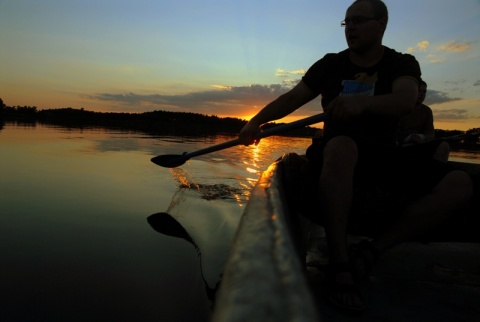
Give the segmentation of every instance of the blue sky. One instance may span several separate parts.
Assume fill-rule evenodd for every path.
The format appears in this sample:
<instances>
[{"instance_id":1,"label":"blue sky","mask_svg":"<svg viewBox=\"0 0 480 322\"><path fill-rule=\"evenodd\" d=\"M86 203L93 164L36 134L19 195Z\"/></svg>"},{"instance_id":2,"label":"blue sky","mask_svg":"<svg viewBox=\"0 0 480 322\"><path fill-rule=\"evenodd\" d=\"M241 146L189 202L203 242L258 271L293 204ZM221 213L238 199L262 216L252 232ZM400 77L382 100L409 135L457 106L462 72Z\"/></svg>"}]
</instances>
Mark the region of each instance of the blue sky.
<instances>
[{"instance_id":1,"label":"blue sky","mask_svg":"<svg viewBox=\"0 0 480 322\"><path fill-rule=\"evenodd\" d=\"M9 106L23 105L36 106L40 109L66 107L83 108L96 111L141 112L155 110L187 111L212 115L248 118L299 80L305 71L327 52L337 52L346 48L343 29L339 26L351 1L276 0L172 1L144 0L0 0L0 97ZM434 111L436 127L446 129L467 129L480 126L480 0L385 0L390 12L390 20L383 44L399 51L412 53L420 62L424 78L430 86L426 102ZM295 113L295 117L303 117L322 111L318 99Z\"/></svg>"}]
</instances>

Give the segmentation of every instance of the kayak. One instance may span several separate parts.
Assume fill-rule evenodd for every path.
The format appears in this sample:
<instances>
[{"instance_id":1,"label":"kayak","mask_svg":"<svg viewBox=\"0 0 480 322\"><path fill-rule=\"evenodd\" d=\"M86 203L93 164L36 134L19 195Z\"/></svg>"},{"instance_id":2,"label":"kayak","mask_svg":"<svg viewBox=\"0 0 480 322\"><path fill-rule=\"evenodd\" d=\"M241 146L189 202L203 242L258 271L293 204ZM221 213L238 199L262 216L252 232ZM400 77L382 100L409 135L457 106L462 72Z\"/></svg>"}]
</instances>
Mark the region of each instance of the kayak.
<instances>
[{"instance_id":1,"label":"kayak","mask_svg":"<svg viewBox=\"0 0 480 322\"><path fill-rule=\"evenodd\" d=\"M229 255L215 305L212 321L348 321L349 317L331 307L325 300L323 277L328 260L325 236L322 226L315 224L302 215L303 207L298 207L304 194L300 185L308 174L305 170L305 157L290 153L271 165L261 176L253 190L236 233ZM369 280L359 283L367 308L362 316L353 318L356 321L474 321L480 317L480 244L478 230L480 207L480 164L455 162L449 161L453 168L463 170L470 174L474 182L474 195L468 206L459 211L456 217L463 218L460 225L438 239L403 243L382 254ZM349 242L356 242L368 236L348 234Z\"/></svg>"},{"instance_id":2,"label":"kayak","mask_svg":"<svg viewBox=\"0 0 480 322\"><path fill-rule=\"evenodd\" d=\"M251 193L250 198L239 224L229 254L214 308L212 321L222 322L237 321L318 321L318 316L313 296L309 288L305 274L305 263L296 246L294 230L290 229L295 218L289 211L286 202L282 179L282 161L277 161L271 165L260 177Z\"/></svg>"}]
</instances>

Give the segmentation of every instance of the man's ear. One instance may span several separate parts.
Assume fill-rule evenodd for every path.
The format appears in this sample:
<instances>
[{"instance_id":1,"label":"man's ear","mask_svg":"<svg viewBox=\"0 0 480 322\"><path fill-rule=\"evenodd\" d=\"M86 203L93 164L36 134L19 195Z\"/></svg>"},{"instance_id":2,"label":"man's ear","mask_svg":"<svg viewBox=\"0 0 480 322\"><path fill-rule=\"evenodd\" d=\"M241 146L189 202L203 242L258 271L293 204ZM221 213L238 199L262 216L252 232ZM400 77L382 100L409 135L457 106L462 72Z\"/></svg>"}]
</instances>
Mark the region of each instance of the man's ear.
<instances>
[{"instance_id":1,"label":"man's ear","mask_svg":"<svg viewBox=\"0 0 480 322\"><path fill-rule=\"evenodd\" d=\"M383 28L383 32L385 32L387 26L388 20L388 18L386 17L381 17L383 18L379 18L378 21L382 27Z\"/></svg>"}]
</instances>

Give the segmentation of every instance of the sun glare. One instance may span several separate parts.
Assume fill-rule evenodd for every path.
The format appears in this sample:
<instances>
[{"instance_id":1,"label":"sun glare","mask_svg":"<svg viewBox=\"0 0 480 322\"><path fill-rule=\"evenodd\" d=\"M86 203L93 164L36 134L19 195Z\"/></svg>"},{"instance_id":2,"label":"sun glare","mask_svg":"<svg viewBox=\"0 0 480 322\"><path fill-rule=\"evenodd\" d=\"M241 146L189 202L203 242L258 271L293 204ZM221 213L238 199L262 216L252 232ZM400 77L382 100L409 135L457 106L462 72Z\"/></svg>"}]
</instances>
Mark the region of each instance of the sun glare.
<instances>
[{"instance_id":1,"label":"sun glare","mask_svg":"<svg viewBox=\"0 0 480 322\"><path fill-rule=\"evenodd\" d=\"M252 114L248 115L244 115L239 117L241 119L249 121L250 119L256 115L257 114Z\"/></svg>"},{"instance_id":2,"label":"sun glare","mask_svg":"<svg viewBox=\"0 0 480 322\"><path fill-rule=\"evenodd\" d=\"M253 174L258 175L261 173L260 164L259 164L261 160L261 151L262 153L261 146L262 142L261 141L259 145L255 145L253 144L248 146L245 151L249 156L249 157L245 159L244 163L246 167L246 171Z\"/></svg>"}]
</instances>

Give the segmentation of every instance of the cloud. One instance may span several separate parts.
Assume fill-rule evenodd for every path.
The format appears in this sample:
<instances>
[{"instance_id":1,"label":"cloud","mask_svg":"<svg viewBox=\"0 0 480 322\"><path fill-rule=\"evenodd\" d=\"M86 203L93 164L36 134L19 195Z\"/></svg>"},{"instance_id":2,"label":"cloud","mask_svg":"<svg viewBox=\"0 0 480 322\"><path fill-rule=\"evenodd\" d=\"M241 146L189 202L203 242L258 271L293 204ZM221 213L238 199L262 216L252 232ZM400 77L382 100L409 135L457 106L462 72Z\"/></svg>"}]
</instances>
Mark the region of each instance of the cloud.
<instances>
[{"instance_id":1,"label":"cloud","mask_svg":"<svg viewBox=\"0 0 480 322\"><path fill-rule=\"evenodd\" d=\"M434 54L430 54L428 55L427 56L427 57L430 62L431 63L435 64L436 63L442 63L446 61L446 58L444 57L439 57Z\"/></svg>"},{"instance_id":2,"label":"cloud","mask_svg":"<svg viewBox=\"0 0 480 322\"><path fill-rule=\"evenodd\" d=\"M255 109L261 108L278 97L286 92L298 83L300 79L292 80L286 79L280 84L261 85L257 84L246 86L216 85L212 85L213 89L204 91L190 92L176 95L154 94L144 94L131 92L127 93L99 93L89 96L87 98L102 102L110 102L111 110L132 112L135 108L142 112L146 111L161 110L199 113L209 115L249 115L253 113ZM461 98L455 97L451 97L448 93L429 89L426 96L425 104L430 105L447 103L461 100ZM318 110L321 104L316 100L306 105L303 110Z\"/></svg>"},{"instance_id":3,"label":"cloud","mask_svg":"<svg viewBox=\"0 0 480 322\"><path fill-rule=\"evenodd\" d=\"M302 69L299 70L287 71L283 69L277 69L275 75L278 77L288 77L292 75L301 75L303 76L306 72L306 70Z\"/></svg>"},{"instance_id":4,"label":"cloud","mask_svg":"<svg viewBox=\"0 0 480 322\"><path fill-rule=\"evenodd\" d=\"M433 110L433 113L434 119L439 121L442 120L465 120L470 118L467 113L468 113L467 110L461 109L451 109L447 110Z\"/></svg>"},{"instance_id":5,"label":"cloud","mask_svg":"<svg viewBox=\"0 0 480 322\"><path fill-rule=\"evenodd\" d=\"M213 88L226 90L230 90L232 87L233 86L223 85L212 85Z\"/></svg>"},{"instance_id":6,"label":"cloud","mask_svg":"<svg viewBox=\"0 0 480 322\"><path fill-rule=\"evenodd\" d=\"M213 85L214 90L201 91L175 95L126 93L121 94L115 93L100 93L88 96L91 99L101 101L107 101L122 105L126 110L135 107L141 107L142 111L149 110L163 110L187 112L221 115L241 115L245 113L251 113L253 107L263 106L286 92L291 88L291 84L287 83L285 84L259 85L257 84L246 86Z\"/></svg>"},{"instance_id":7,"label":"cloud","mask_svg":"<svg viewBox=\"0 0 480 322\"><path fill-rule=\"evenodd\" d=\"M437 48L438 50L439 51L444 52L442 51L449 52L454 52L458 53L467 51L471 49L471 44L469 43L460 43L456 41L452 41L448 43L441 45Z\"/></svg>"},{"instance_id":8,"label":"cloud","mask_svg":"<svg viewBox=\"0 0 480 322\"><path fill-rule=\"evenodd\" d=\"M222 84L216 84L212 85L212 90L185 93L176 95L128 93L100 93L86 96L86 98L103 102L111 102L110 109L117 111L131 111L133 107L143 111L158 110L163 110L189 112L205 114L226 115L243 115L252 113L252 108L257 108L262 107L286 92L297 84L300 80L297 76L302 76L306 73L306 69L291 70L287 70L279 68L275 71L275 75L283 80L278 84L262 85L257 84L246 86L234 86Z\"/></svg>"},{"instance_id":9,"label":"cloud","mask_svg":"<svg viewBox=\"0 0 480 322\"><path fill-rule=\"evenodd\" d=\"M480 86L480 80L477 80L474 84L473 86Z\"/></svg>"},{"instance_id":10,"label":"cloud","mask_svg":"<svg viewBox=\"0 0 480 322\"><path fill-rule=\"evenodd\" d=\"M458 86L462 86L468 81L464 80L460 80L454 81L448 80L444 82L446 83L445 84Z\"/></svg>"},{"instance_id":11,"label":"cloud","mask_svg":"<svg viewBox=\"0 0 480 322\"><path fill-rule=\"evenodd\" d=\"M461 100L461 98L455 97L450 97L447 93L439 91L428 89L425 101L425 104L429 105L434 104L439 104L456 101Z\"/></svg>"},{"instance_id":12,"label":"cloud","mask_svg":"<svg viewBox=\"0 0 480 322\"><path fill-rule=\"evenodd\" d=\"M430 42L426 40L419 42L416 46L408 48L407 51L409 53L413 53L417 51L426 51L428 48L430 44Z\"/></svg>"},{"instance_id":13,"label":"cloud","mask_svg":"<svg viewBox=\"0 0 480 322\"><path fill-rule=\"evenodd\" d=\"M469 51L472 48L471 43L467 42L455 41L451 41L447 43L440 45L433 49L430 49L430 42L427 40L423 40L414 46L407 49L408 53L412 54L416 52L424 52L427 58L430 63L444 63L447 59L446 55L450 53L461 53Z\"/></svg>"}]
</instances>

